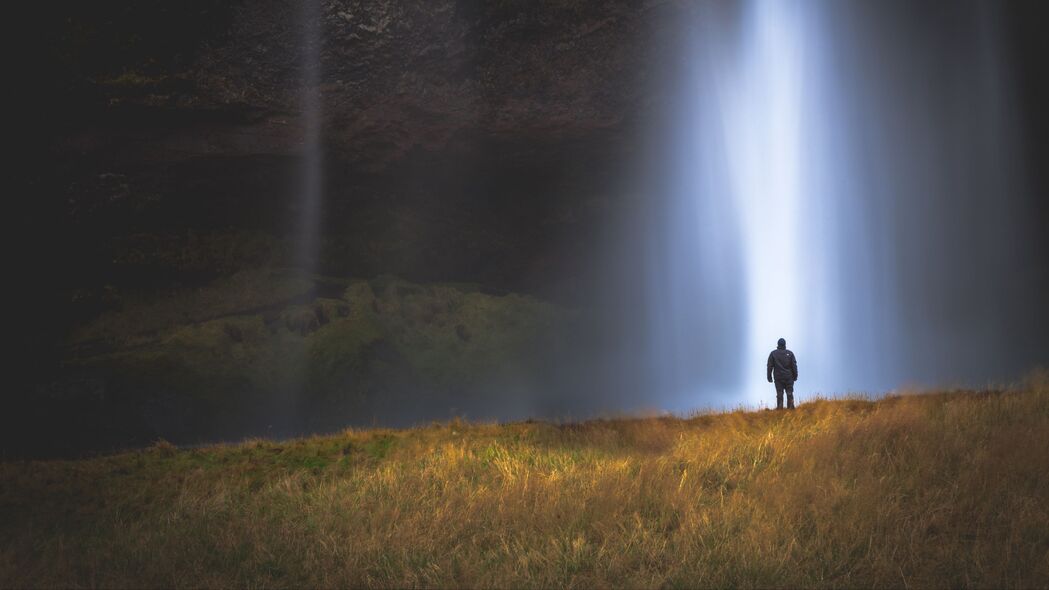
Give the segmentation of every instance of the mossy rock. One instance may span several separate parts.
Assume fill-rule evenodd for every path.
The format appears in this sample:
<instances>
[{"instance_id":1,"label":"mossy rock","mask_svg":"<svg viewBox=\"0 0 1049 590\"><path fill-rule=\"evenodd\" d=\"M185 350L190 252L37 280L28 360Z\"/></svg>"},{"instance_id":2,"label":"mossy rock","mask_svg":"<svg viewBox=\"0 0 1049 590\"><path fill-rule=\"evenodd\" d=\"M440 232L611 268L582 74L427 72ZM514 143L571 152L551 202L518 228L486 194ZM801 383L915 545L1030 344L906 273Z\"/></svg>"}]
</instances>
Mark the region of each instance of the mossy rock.
<instances>
[{"instance_id":1,"label":"mossy rock","mask_svg":"<svg viewBox=\"0 0 1049 590\"><path fill-rule=\"evenodd\" d=\"M320 325L325 325L331 322L346 318L351 315L352 309L349 303L341 299L319 298L313 302L312 307Z\"/></svg>"},{"instance_id":2,"label":"mossy rock","mask_svg":"<svg viewBox=\"0 0 1049 590\"><path fill-rule=\"evenodd\" d=\"M347 316L337 318L311 336L306 343L307 372L316 387L325 384L337 385L364 373L367 368L368 358L366 352L369 346L385 337L383 326L376 319L370 309L352 309Z\"/></svg>"},{"instance_id":3,"label":"mossy rock","mask_svg":"<svg viewBox=\"0 0 1049 590\"><path fill-rule=\"evenodd\" d=\"M217 280L205 288L187 289L163 295L140 299L129 297L124 301L123 308L105 313L96 320L74 330L70 338L71 344L94 340L104 340L117 344L126 344L135 337L221 317L248 314L257 314L269 308L278 307L308 296L314 285L311 280L283 272L271 270L241 271L231 276Z\"/></svg>"},{"instance_id":4,"label":"mossy rock","mask_svg":"<svg viewBox=\"0 0 1049 590\"><path fill-rule=\"evenodd\" d=\"M284 311L281 317L283 325L289 332L296 333L304 337L314 332L319 328L321 324L315 309L312 305L299 305L288 308Z\"/></svg>"},{"instance_id":5,"label":"mossy rock","mask_svg":"<svg viewBox=\"0 0 1049 590\"><path fill-rule=\"evenodd\" d=\"M452 284L415 284L388 276L370 281L322 277L309 279L262 273L233 277L209 287L205 293L172 295L176 300L155 300L125 307L115 324L93 329L114 334L112 348L102 353L69 357L70 370L104 376L123 398L161 396L189 400L229 417L293 391L301 402L347 412L364 411L374 403L387 405L443 396L466 402L467 395L489 395L484 385L541 373L548 355L560 346L558 327L574 320L572 313L531 297L513 294L498 296ZM127 324L156 310L165 310L152 332L135 332ZM323 280L329 285L346 284L339 297L315 297L313 283ZM231 311L222 317L200 319L208 310Z\"/></svg>"}]
</instances>

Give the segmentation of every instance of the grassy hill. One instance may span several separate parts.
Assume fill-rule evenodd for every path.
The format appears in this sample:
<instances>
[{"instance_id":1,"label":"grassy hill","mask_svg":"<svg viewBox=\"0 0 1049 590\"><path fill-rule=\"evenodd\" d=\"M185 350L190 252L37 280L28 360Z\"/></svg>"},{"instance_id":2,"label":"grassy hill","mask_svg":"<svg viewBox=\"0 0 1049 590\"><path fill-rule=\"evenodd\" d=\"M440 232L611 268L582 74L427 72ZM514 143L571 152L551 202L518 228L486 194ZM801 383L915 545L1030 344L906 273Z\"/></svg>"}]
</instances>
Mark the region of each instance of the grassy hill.
<instances>
[{"instance_id":1,"label":"grassy hill","mask_svg":"<svg viewBox=\"0 0 1049 590\"><path fill-rule=\"evenodd\" d=\"M142 451L76 461L7 462L0 465L0 587L203 587L430 586L453 587L1048 587L1049 581L1049 381L1044 374L1015 391L943 394L805 403L795 412L735 412L691 417L604 420L573 424L530 422L501 425L453 422L406 430L350 430L339 435L281 442L254 440L235 445L180 450L162 442Z\"/></svg>"}]
</instances>

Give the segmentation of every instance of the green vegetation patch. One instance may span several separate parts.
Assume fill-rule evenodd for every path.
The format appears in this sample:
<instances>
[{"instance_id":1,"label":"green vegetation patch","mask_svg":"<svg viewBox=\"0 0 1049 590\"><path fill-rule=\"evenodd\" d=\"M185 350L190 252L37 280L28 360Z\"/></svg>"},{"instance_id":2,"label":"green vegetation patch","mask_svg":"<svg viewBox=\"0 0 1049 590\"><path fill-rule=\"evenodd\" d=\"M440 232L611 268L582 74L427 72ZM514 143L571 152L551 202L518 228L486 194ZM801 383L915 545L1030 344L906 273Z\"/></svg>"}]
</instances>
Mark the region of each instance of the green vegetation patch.
<instances>
[{"instance_id":1,"label":"green vegetation patch","mask_svg":"<svg viewBox=\"0 0 1049 590\"><path fill-rule=\"evenodd\" d=\"M248 314L259 314L307 295L313 287L313 282L305 278L273 270L240 271L232 276L219 279L207 287L184 290L143 299L128 295L121 309L104 313L101 317L75 330L69 341L73 345L92 340L104 340L119 346L135 345L157 333L221 317Z\"/></svg>"},{"instance_id":2,"label":"green vegetation patch","mask_svg":"<svg viewBox=\"0 0 1049 590\"><path fill-rule=\"evenodd\" d=\"M243 271L201 288L140 300L125 296L123 306L78 329L72 337L67 367L106 377L109 389L128 399L138 395L200 401L228 413L296 392L302 399L367 415L371 400L392 390L441 393L474 390L500 376L505 379L536 372L546 357L566 347L559 333L575 317L570 312L531 297L510 294L500 296L484 294L475 286L458 284L419 285L391 277L364 280L329 277L306 277L273 270Z\"/></svg>"}]
</instances>

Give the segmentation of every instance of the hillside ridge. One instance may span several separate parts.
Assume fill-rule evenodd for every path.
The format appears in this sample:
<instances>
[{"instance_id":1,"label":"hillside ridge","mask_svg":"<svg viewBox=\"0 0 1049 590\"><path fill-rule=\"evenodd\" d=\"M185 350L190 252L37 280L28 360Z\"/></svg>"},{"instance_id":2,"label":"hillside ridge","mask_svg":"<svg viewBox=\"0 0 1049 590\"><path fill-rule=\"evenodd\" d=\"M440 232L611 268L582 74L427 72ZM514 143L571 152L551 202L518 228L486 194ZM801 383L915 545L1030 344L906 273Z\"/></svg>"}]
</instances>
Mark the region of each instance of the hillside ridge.
<instances>
[{"instance_id":1,"label":"hillside ridge","mask_svg":"<svg viewBox=\"0 0 1049 590\"><path fill-rule=\"evenodd\" d=\"M408 429L352 429L337 434L283 441L261 439L184 450L162 441L147 449L82 460L0 462L0 586L535 587L846 587L1041 587L1049 584L1049 400L1049 381L1043 372L1011 390L898 396L875 400L817 400L794 411L738 411L689 417L618 418L569 423L535 422L484 424L456 420Z\"/></svg>"}]
</instances>

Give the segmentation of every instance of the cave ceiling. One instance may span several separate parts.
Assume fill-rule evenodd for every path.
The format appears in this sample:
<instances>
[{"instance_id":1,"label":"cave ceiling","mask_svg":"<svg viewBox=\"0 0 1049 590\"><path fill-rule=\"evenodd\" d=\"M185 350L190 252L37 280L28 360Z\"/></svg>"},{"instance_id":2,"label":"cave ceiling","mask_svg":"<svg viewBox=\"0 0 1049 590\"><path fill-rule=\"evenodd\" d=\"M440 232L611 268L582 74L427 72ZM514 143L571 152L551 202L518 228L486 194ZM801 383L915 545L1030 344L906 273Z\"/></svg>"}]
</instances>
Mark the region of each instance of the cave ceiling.
<instances>
[{"instance_id":1,"label":"cave ceiling","mask_svg":"<svg viewBox=\"0 0 1049 590\"><path fill-rule=\"evenodd\" d=\"M358 2L326 0L321 3L320 87L326 149L339 166L364 173L388 173L413 158L497 154L524 163L550 158L587 141L605 151L629 149L629 129L651 96L646 91L652 83L648 62L658 50L656 24L673 20L665 3L540 1L498 2L438 0ZM64 93L77 99L75 110L92 112L65 127L58 143L63 149L84 152L108 151L115 160L171 161L202 156L294 155L301 145L302 35L298 3L272 0L229 4L197 1L158 11L151 3L105 3L95 11L83 9L57 31L56 60L69 72Z\"/></svg>"},{"instance_id":2,"label":"cave ceiling","mask_svg":"<svg viewBox=\"0 0 1049 590\"><path fill-rule=\"evenodd\" d=\"M64 282L105 284L123 277L180 276L185 260L213 259L192 251L201 232L251 231L289 240L303 146L302 95L313 91L320 97L325 181L324 233L330 238L329 272L358 276L392 273L414 280L467 280L525 290L579 276L593 268L587 259L616 199L622 200L624 172L644 149L644 129L665 112L660 83L675 67L675 31L690 3L649 1L500 0L320 1L319 36L304 40L300 3L288 0L226 1L109 0L95 3L63 2L39 7L40 28L26 48L35 55L26 72L27 153L40 153L25 169L37 226L55 234L47 247L48 265L64 265ZM318 86L304 89L303 45L319 42L320 77ZM234 263L210 262L209 276L263 259L282 260L280 243Z\"/></svg>"}]
</instances>

